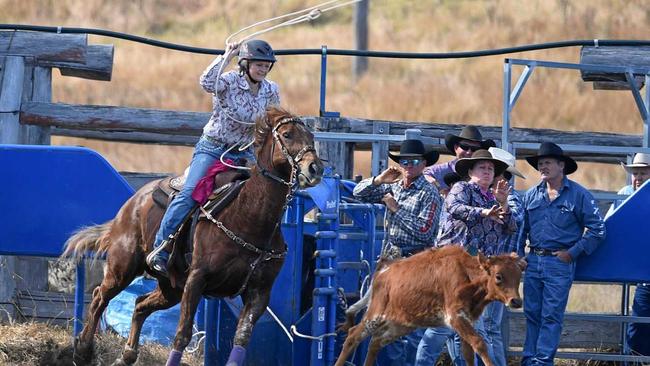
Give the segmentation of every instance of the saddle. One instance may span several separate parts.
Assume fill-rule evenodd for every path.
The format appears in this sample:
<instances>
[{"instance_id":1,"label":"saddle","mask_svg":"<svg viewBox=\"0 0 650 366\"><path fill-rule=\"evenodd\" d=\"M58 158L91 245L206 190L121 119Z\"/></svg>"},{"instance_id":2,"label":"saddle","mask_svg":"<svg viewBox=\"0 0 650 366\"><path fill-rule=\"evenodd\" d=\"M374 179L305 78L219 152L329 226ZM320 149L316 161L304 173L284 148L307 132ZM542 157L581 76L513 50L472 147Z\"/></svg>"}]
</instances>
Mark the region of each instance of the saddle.
<instances>
[{"instance_id":1,"label":"saddle","mask_svg":"<svg viewBox=\"0 0 650 366\"><path fill-rule=\"evenodd\" d=\"M173 285L180 276L174 276L172 272L183 273L189 269L192 257L194 232L198 221L206 219L206 216L197 204L184 219L173 235L174 239L169 241L170 262L170 268L174 267L174 271L170 271L170 279ZM249 176L248 172L231 170L215 175L215 188L203 206L204 210L214 217L231 203L238 195ZM185 182L185 176L176 176L162 179L152 193L153 201L164 211L183 187ZM176 286L183 286L179 282Z\"/></svg>"}]
</instances>

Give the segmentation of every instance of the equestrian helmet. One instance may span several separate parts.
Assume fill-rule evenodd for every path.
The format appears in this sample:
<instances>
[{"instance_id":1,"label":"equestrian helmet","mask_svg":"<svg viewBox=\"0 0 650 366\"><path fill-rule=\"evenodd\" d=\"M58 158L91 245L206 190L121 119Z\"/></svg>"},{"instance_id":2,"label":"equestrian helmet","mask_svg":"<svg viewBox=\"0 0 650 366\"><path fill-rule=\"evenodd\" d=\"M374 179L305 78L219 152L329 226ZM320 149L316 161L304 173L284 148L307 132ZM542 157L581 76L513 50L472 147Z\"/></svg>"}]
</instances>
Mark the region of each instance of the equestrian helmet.
<instances>
[{"instance_id":1,"label":"equestrian helmet","mask_svg":"<svg viewBox=\"0 0 650 366\"><path fill-rule=\"evenodd\" d=\"M254 39L247 41L241 45L239 52L239 61L246 60L255 60L266 61L274 63L276 60L273 49L268 42L261 40Z\"/></svg>"}]
</instances>

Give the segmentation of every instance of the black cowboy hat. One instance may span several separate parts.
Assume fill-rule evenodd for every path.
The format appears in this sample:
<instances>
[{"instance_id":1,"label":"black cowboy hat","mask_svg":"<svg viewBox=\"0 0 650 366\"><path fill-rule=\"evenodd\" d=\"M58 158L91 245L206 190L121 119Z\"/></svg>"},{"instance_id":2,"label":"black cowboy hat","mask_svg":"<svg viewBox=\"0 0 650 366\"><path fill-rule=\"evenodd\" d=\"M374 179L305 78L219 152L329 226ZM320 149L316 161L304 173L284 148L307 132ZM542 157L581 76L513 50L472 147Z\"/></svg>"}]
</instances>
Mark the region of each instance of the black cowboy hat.
<instances>
[{"instance_id":1,"label":"black cowboy hat","mask_svg":"<svg viewBox=\"0 0 650 366\"><path fill-rule=\"evenodd\" d=\"M459 181L463 180L461 176L455 172L449 172L444 175L443 180L446 185L451 188L452 185Z\"/></svg>"},{"instance_id":2,"label":"black cowboy hat","mask_svg":"<svg viewBox=\"0 0 650 366\"><path fill-rule=\"evenodd\" d=\"M474 126L465 126L461 131L460 135L447 134L445 138L445 144L448 150L453 154L455 154L454 145L458 144L460 141L465 140L472 141L480 143L480 147L483 149L487 149L490 147L496 147L496 143L492 139L483 140L480 131Z\"/></svg>"},{"instance_id":3,"label":"black cowboy hat","mask_svg":"<svg viewBox=\"0 0 650 366\"><path fill-rule=\"evenodd\" d=\"M506 163L500 160L494 158L488 150L481 149L474 152L471 158L467 158L459 159L456 163L455 167L455 171L462 177L467 177L469 169L473 167L476 162L484 160L493 162L494 166L494 177L501 175L508 167Z\"/></svg>"},{"instance_id":4,"label":"black cowboy hat","mask_svg":"<svg viewBox=\"0 0 650 366\"><path fill-rule=\"evenodd\" d=\"M399 153L394 153L388 152L390 159L398 163L400 159L407 159L424 158L426 161L426 166L432 165L437 161L439 157L439 153L435 151L430 147L425 147L421 140L415 139L406 139L401 144Z\"/></svg>"},{"instance_id":5,"label":"black cowboy hat","mask_svg":"<svg viewBox=\"0 0 650 366\"><path fill-rule=\"evenodd\" d=\"M571 174L577 170L577 164L574 159L570 157L565 155L561 147L554 143L550 142L543 142L538 150L538 154L534 156L526 157L527 162L538 171L538 162L540 158L547 157L552 157L564 162L564 174L567 175Z\"/></svg>"}]
</instances>

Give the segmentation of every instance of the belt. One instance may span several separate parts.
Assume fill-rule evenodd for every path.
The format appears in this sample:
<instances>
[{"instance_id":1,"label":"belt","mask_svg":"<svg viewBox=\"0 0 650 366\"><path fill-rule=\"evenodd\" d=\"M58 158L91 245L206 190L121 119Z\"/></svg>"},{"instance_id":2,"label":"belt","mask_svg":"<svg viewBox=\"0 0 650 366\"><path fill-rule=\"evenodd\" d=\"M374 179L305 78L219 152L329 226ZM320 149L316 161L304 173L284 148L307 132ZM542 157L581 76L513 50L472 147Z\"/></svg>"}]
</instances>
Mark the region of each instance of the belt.
<instances>
[{"instance_id":1,"label":"belt","mask_svg":"<svg viewBox=\"0 0 650 366\"><path fill-rule=\"evenodd\" d=\"M541 256L554 256L554 253L553 255L554 250L550 250L541 248L531 248L530 252L536 255Z\"/></svg>"}]
</instances>

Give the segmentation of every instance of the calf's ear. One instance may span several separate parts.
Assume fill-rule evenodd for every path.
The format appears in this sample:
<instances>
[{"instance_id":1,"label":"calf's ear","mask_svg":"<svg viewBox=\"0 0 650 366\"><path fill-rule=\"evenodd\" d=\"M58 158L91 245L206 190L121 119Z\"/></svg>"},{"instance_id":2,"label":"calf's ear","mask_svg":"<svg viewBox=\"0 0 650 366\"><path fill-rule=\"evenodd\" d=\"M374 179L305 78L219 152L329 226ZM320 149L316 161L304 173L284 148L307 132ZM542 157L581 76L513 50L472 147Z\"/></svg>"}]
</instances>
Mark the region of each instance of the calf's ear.
<instances>
[{"instance_id":1,"label":"calf's ear","mask_svg":"<svg viewBox=\"0 0 650 366\"><path fill-rule=\"evenodd\" d=\"M524 271L526 269L527 265L527 261L523 258L521 259L519 259L516 263L521 270L522 271Z\"/></svg>"},{"instance_id":2,"label":"calf's ear","mask_svg":"<svg viewBox=\"0 0 650 366\"><path fill-rule=\"evenodd\" d=\"M478 261L482 268L484 268L489 274L490 272L490 266L489 259L486 257L480 252L479 252L477 257L478 259Z\"/></svg>"},{"instance_id":3,"label":"calf's ear","mask_svg":"<svg viewBox=\"0 0 650 366\"><path fill-rule=\"evenodd\" d=\"M518 254L515 252L511 252L509 255L510 257L515 259L519 258Z\"/></svg>"}]
</instances>

